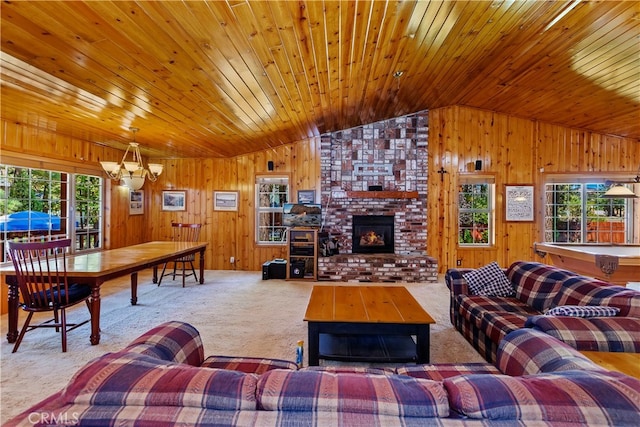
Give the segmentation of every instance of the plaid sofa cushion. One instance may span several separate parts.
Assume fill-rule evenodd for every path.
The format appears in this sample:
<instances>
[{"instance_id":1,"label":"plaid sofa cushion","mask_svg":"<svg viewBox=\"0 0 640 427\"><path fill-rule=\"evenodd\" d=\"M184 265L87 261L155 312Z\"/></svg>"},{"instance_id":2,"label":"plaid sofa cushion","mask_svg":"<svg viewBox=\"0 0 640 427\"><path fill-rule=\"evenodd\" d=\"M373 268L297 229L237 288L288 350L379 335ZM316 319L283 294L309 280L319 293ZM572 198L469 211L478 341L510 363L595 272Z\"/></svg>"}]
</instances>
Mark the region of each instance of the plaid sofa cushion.
<instances>
[{"instance_id":1,"label":"plaid sofa cushion","mask_svg":"<svg viewBox=\"0 0 640 427\"><path fill-rule=\"evenodd\" d=\"M555 296L559 292L564 280L575 275L574 273L560 269L556 267L534 262L516 261L507 270L506 274L515 287L516 293L516 298L539 311L542 312L551 307Z\"/></svg>"},{"instance_id":2,"label":"plaid sofa cushion","mask_svg":"<svg viewBox=\"0 0 640 427\"><path fill-rule=\"evenodd\" d=\"M466 320L480 328L484 315L489 312L506 313L511 313L520 314L524 316L541 314L540 312L530 307L516 298L510 297L495 297L475 295L458 295L456 298L460 315Z\"/></svg>"},{"instance_id":3,"label":"plaid sofa cushion","mask_svg":"<svg viewBox=\"0 0 640 427\"><path fill-rule=\"evenodd\" d=\"M612 297L627 290L627 288L610 284L593 278L582 276L575 276L567 279L563 282L563 286L553 299L552 306L575 305L609 305L600 303L603 299ZM626 315L624 312L620 315Z\"/></svg>"},{"instance_id":4,"label":"plaid sofa cushion","mask_svg":"<svg viewBox=\"0 0 640 427\"><path fill-rule=\"evenodd\" d=\"M273 369L287 369L296 370L297 366L295 362L278 359L247 357L215 356L209 356L201 365L201 367L224 369L256 374L261 374Z\"/></svg>"},{"instance_id":5,"label":"plaid sofa cushion","mask_svg":"<svg viewBox=\"0 0 640 427\"><path fill-rule=\"evenodd\" d=\"M514 295L514 290L504 272L496 262L492 262L484 266L463 274L464 279L467 281L471 294L476 295L499 296L507 297Z\"/></svg>"},{"instance_id":6,"label":"plaid sofa cushion","mask_svg":"<svg viewBox=\"0 0 640 427\"><path fill-rule=\"evenodd\" d=\"M496 365L501 372L507 375L514 376L531 375L535 374L580 369L587 371L605 369L594 363L575 349L551 336L535 329L520 329L508 334L498 345Z\"/></svg>"},{"instance_id":7,"label":"plaid sofa cushion","mask_svg":"<svg viewBox=\"0 0 640 427\"><path fill-rule=\"evenodd\" d=\"M389 415L359 412L331 412L325 411L321 412L279 411L256 411L256 420L251 424L234 423L233 426L278 427L383 427L469 427L465 420L446 418L430 418L426 419L417 417L411 418ZM512 423L502 427L518 427ZM228 426L231 424L218 424L218 426ZM474 420L474 424L478 424L478 420ZM523 424L522 427L528 427Z\"/></svg>"},{"instance_id":8,"label":"plaid sofa cushion","mask_svg":"<svg viewBox=\"0 0 640 427\"><path fill-rule=\"evenodd\" d=\"M466 375L445 379L443 383L449 393L451 409L472 418L487 418L491 420L510 420L543 421L596 425L635 426L640 425L640 380L614 372L602 372L566 371L561 373L541 374L533 376L515 377L503 375Z\"/></svg>"},{"instance_id":9,"label":"plaid sofa cushion","mask_svg":"<svg viewBox=\"0 0 640 427\"><path fill-rule=\"evenodd\" d=\"M185 363L194 366L200 366L204 359L204 353L203 344L199 332L191 325L187 323L178 321L171 321L158 325L134 340L122 351L143 354L155 357L162 360L171 361L178 363Z\"/></svg>"},{"instance_id":10,"label":"plaid sofa cushion","mask_svg":"<svg viewBox=\"0 0 640 427\"><path fill-rule=\"evenodd\" d=\"M212 409L189 406L155 406L151 408L146 406L92 405L84 404L69 404L63 407L49 408L41 408L43 412L38 412L41 416L42 421L36 424L32 423L37 417L33 412L22 417L22 422L6 424L5 427L16 426L55 426L59 427L70 426L97 427L115 426L130 427L173 427L177 426L188 427L239 426L255 426L258 412L254 410L245 410L237 411Z\"/></svg>"},{"instance_id":11,"label":"plaid sofa cushion","mask_svg":"<svg viewBox=\"0 0 640 427\"><path fill-rule=\"evenodd\" d=\"M484 312L480 326L480 327L485 333L494 343L499 344L506 335L511 332L523 328L529 315L517 313L491 312Z\"/></svg>"},{"instance_id":12,"label":"plaid sofa cushion","mask_svg":"<svg viewBox=\"0 0 640 427\"><path fill-rule=\"evenodd\" d=\"M256 410L255 394L258 376L229 370L205 369L188 365L162 361L150 356L123 352L107 354L94 360L77 372L64 390L65 402L79 404L129 406L178 406L228 410Z\"/></svg>"},{"instance_id":13,"label":"plaid sofa cushion","mask_svg":"<svg viewBox=\"0 0 640 427\"><path fill-rule=\"evenodd\" d=\"M283 370L271 370L260 377L257 390L258 405L261 410L278 411L348 412L407 417L447 417L449 413L448 399L442 384L438 382L398 375L384 375L344 373L338 374L324 371L302 370L297 371Z\"/></svg>"},{"instance_id":14,"label":"plaid sofa cushion","mask_svg":"<svg viewBox=\"0 0 640 427\"><path fill-rule=\"evenodd\" d=\"M488 363L465 363L461 364L449 363L443 363L439 364L413 365L402 366L395 369L399 375L405 375L416 378L421 378L436 381L442 381L446 378L468 374L498 374L502 373L493 365Z\"/></svg>"},{"instance_id":15,"label":"plaid sofa cushion","mask_svg":"<svg viewBox=\"0 0 640 427\"><path fill-rule=\"evenodd\" d=\"M525 322L525 327L537 329L566 343L572 347L582 351L640 352L640 319L632 317L615 317L593 318L561 317L540 315L531 317Z\"/></svg>"},{"instance_id":16,"label":"plaid sofa cushion","mask_svg":"<svg viewBox=\"0 0 640 427\"><path fill-rule=\"evenodd\" d=\"M448 269L445 274L445 282L452 295L469 294L469 289L468 284L466 280L463 275L472 271L474 269L466 268L454 268L452 269Z\"/></svg>"},{"instance_id":17,"label":"plaid sofa cushion","mask_svg":"<svg viewBox=\"0 0 640 427\"><path fill-rule=\"evenodd\" d=\"M579 306L571 305L569 306L558 306L548 309L545 313L546 315L557 316L582 317L584 318L599 317L611 317L615 316L619 313L620 309L616 307L600 306L593 306L589 305L585 306Z\"/></svg>"}]
</instances>

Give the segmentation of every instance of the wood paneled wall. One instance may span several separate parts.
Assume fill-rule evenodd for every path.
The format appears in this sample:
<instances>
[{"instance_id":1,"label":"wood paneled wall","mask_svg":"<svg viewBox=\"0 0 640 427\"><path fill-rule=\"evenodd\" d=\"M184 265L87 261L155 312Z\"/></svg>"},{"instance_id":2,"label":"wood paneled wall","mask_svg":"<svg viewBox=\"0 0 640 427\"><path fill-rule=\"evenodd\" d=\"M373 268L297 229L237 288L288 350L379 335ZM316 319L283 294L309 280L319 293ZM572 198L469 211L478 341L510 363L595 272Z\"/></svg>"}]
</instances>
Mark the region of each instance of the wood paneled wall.
<instances>
[{"instance_id":1,"label":"wood paneled wall","mask_svg":"<svg viewBox=\"0 0 640 427\"><path fill-rule=\"evenodd\" d=\"M255 240L255 176L270 175L289 176L291 185L291 199L295 200L298 189L315 189L319 195L320 169L320 138L312 138L305 141L230 159L184 159L165 162L165 170L157 182L145 185L148 212L145 216L148 222L146 240L164 240L170 238L170 221L203 223L201 239L209 242L206 258L206 269L226 269L259 270L265 261L286 256L286 247L277 245L256 245ZM160 209L162 192L169 189L187 191L187 210L182 212L164 212ZM213 191L237 191L239 195L239 211L213 211ZM274 171L268 171L268 161L274 161ZM235 264L229 263L232 256L237 260Z\"/></svg>"},{"instance_id":2,"label":"wood paneled wall","mask_svg":"<svg viewBox=\"0 0 640 427\"><path fill-rule=\"evenodd\" d=\"M164 172L156 182L146 182L144 188L145 206L143 215L129 215L128 190L110 180L106 180L104 248L115 248L153 240L165 240L171 237L171 222L199 222L203 224L201 240L209 242L205 265L206 269L226 269L259 270L264 261L287 255L284 246L255 244L255 191L254 186L256 175L284 175L290 177L292 201L296 198L298 189L315 189L318 195L320 191L320 137L230 159L195 159L153 160L165 164ZM23 158L40 158L51 164L63 164L63 169L69 171L75 166L87 172L102 174L99 160L121 160L122 152L38 128L2 121L2 157ZM162 190L184 190L187 194L187 210L178 212L161 211ZM213 192L217 191L239 191L239 208L237 212L213 211ZM274 171L268 171L268 161L274 161ZM30 161L28 166L45 167ZM235 265L229 262L232 255L236 261Z\"/></svg>"},{"instance_id":3,"label":"wood paneled wall","mask_svg":"<svg viewBox=\"0 0 640 427\"><path fill-rule=\"evenodd\" d=\"M505 222L502 195L505 184L534 184L536 189L536 221L542 216L542 185L546 174L603 172L634 176L640 163L640 141L598 134L461 106L454 106L429 111L429 143L428 255L438 258L441 273L461 260L462 266L475 267L495 260L504 266L518 259L536 259L531 245L542 237L537 223ZM128 215L128 190L107 180L105 223L105 248L115 248L147 241L169 239L171 221L204 223L201 239L209 242L205 267L209 269L260 270L263 261L287 255L283 246L259 246L255 244L255 213L254 184L256 176L272 174L290 176L293 201L299 189L320 189L320 138L315 136L304 141L230 159L188 159L164 160L165 170L156 183L145 183L145 211L143 215ZM122 152L34 127L1 121L1 147L4 153L37 157L102 173L98 161L120 159ZM473 162L483 160L482 173L494 175L496 184L496 242L492 247L468 249L457 246L457 187L461 174L473 174ZM187 209L182 212L161 211L162 190L183 190L187 192ZM213 192L217 191L239 191L239 208L237 212L213 211ZM274 161L274 172L267 170L267 161ZM236 265L229 262L230 256L236 257ZM437 173L443 167L445 174Z\"/></svg>"},{"instance_id":4,"label":"wood paneled wall","mask_svg":"<svg viewBox=\"0 0 640 427\"><path fill-rule=\"evenodd\" d=\"M536 256L533 250L533 243L542 239L541 219L543 214L543 186L546 174L591 174L635 176L640 165L640 141L598 134L461 106L454 106L429 111L429 171L428 232L427 253L439 260L440 273L456 266L459 259L462 267L477 267L496 260L500 265L508 265L516 260L525 259L545 261ZM457 243L457 186L462 174L475 174L473 167L474 160L482 160L482 174L494 175L496 186L496 242L488 248L460 248ZM504 184L535 184L535 222L505 222L503 196ZM442 167L446 173L438 174Z\"/></svg>"}]
</instances>

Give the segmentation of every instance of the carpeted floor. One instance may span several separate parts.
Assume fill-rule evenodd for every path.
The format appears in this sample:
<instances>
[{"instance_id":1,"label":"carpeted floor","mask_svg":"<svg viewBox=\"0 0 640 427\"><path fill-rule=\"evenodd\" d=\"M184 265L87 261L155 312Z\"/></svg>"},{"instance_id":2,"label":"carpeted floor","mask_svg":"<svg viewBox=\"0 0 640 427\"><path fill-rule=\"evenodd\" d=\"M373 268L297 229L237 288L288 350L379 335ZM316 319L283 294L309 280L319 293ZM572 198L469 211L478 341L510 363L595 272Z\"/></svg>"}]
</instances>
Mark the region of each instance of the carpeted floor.
<instances>
[{"instance_id":1,"label":"carpeted floor","mask_svg":"<svg viewBox=\"0 0 640 427\"><path fill-rule=\"evenodd\" d=\"M139 275L138 305L130 306L129 277L106 282L102 287L101 314L101 340L99 345L93 346L89 343L90 325L86 324L68 334L68 352L61 353L60 336L51 329L40 329L27 333L17 353L11 354L12 346L6 342L7 315L2 316L0 405L2 422L65 386L75 371L88 361L107 352L118 351L135 338L155 325L168 320L181 320L191 323L201 332L206 356L215 354L270 357L294 360L297 340L305 340L305 361L306 351L307 326L303 319L312 286L336 284L332 282L315 282L272 280L262 281L260 272L206 271L204 285L196 285L192 277L188 279L186 288L181 288L181 282L164 279L160 288L151 282L151 269ZM448 292L442 278L438 284L397 284L407 288L437 322L431 329L431 363L484 361L450 324ZM69 321L88 317L86 306L80 305L68 313ZM20 328L26 316L20 311Z\"/></svg>"}]
</instances>

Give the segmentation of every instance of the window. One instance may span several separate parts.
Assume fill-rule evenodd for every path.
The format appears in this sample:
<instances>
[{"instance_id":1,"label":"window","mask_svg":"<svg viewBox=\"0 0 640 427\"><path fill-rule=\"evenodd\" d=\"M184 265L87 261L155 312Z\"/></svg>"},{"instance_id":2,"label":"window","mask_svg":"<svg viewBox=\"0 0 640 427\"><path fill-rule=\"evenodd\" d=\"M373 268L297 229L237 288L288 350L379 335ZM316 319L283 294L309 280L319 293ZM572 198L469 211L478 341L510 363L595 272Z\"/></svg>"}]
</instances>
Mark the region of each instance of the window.
<instances>
[{"instance_id":1,"label":"window","mask_svg":"<svg viewBox=\"0 0 640 427\"><path fill-rule=\"evenodd\" d=\"M486 246L492 244L494 239L494 223L493 214L494 210L493 201L494 188L493 177L480 177L466 178L462 178L458 191L459 224L458 231L458 244L468 246Z\"/></svg>"},{"instance_id":2,"label":"window","mask_svg":"<svg viewBox=\"0 0 640 427\"><path fill-rule=\"evenodd\" d=\"M283 224L283 212L284 204L288 202L289 198L289 181L288 177L256 177L256 241L260 244L286 244L286 228Z\"/></svg>"},{"instance_id":3,"label":"window","mask_svg":"<svg viewBox=\"0 0 640 427\"><path fill-rule=\"evenodd\" d=\"M7 259L5 242L11 240L31 241L70 238L75 241L73 252L97 248L101 246L102 212L102 179L94 176L67 173L63 172L5 165L0 165L0 238L3 250L1 256L3 261Z\"/></svg>"},{"instance_id":4,"label":"window","mask_svg":"<svg viewBox=\"0 0 640 427\"><path fill-rule=\"evenodd\" d=\"M555 183L546 183L545 188L545 211L544 238L546 242L569 243L629 243L633 241L633 204L631 199L613 199L602 197L609 187L603 182L577 182Z\"/></svg>"},{"instance_id":5,"label":"window","mask_svg":"<svg viewBox=\"0 0 640 427\"><path fill-rule=\"evenodd\" d=\"M96 248L101 247L101 225L103 222L102 209L103 179L97 176L79 175L75 175L75 225L76 249L81 250Z\"/></svg>"}]
</instances>

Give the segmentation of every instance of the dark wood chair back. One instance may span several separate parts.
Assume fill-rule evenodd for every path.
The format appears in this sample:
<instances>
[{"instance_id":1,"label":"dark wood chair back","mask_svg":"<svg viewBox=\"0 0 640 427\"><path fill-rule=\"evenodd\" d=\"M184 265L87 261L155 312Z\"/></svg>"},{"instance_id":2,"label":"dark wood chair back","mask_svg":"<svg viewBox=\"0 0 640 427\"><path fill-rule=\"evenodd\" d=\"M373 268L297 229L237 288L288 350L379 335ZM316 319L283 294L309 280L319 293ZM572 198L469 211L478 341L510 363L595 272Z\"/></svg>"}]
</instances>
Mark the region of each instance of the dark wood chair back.
<instances>
[{"instance_id":1,"label":"dark wood chair back","mask_svg":"<svg viewBox=\"0 0 640 427\"><path fill-rule=\"evenodd\" d=\"M198 241L201 228L201 224L177 223L172 223L173 240L179 242L196 242Z\"/></svg>"},{"instance_id":2,"label":"dark wood chair back","mask_svg":"<svg viewBox=\"0 0 640 427\"><path fill-rule=\"evenodd\" d=\"M66 352L66 332L89 321L78 324L66 324L66 308L87 300L91 294L90 286L85 284L71 284L68 279L67 272L67 259L68 251L71 245L71 239L56 240L37 242L9 242L9 249L14 267L19 291L22 299L20 306L23 310L29 313L27 318L14 347L13 352L17 351L25 333L29 330L41 327L54 327L57 331L62 329L62 351ZM31 317L37 312L53 312L54 319L35 326L30 326Z\"/></svg>"},{"instance_id":3,"label":"dark wood chair back","mask_svg":"<svg viewBox=\"0 0 640 427\"><path fill-rule=\"evenodd\" d=\"M202 225L195 223L176 223L174 222L171 224L172 228L172 240L176 242L196 242L198 241ZM186 277L193 275L197 283L198 279L193 262L195 261L195 254L191 254L177 259L173 261L174 265L172 276L174 281L177 272L178 264L180 264L182 268L181 274L182 278L182 285L184 288ZM158 284L159 287L165 274L168 263L165 263ZM189 266L190 270L187 270L187 265Z\"/></svg>"}]
</instances>

